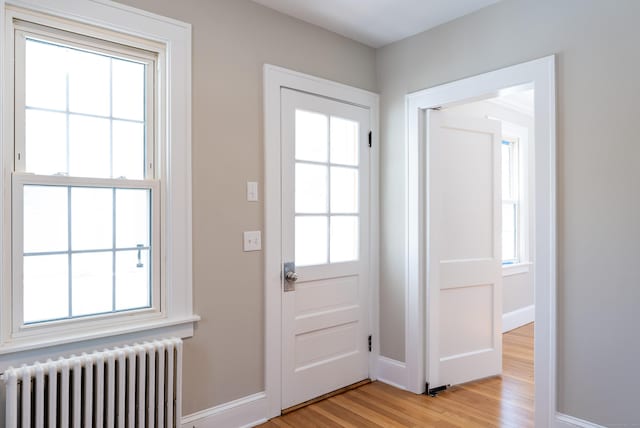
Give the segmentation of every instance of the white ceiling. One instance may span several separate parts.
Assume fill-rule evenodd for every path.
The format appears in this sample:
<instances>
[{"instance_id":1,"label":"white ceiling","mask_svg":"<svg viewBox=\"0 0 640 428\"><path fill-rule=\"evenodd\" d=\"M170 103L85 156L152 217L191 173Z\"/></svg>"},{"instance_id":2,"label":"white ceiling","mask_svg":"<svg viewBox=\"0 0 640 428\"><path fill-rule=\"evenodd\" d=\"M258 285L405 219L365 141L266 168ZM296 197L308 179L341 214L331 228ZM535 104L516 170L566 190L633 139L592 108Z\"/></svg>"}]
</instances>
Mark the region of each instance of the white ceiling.
<instances>
[{"instance_id":1,"label":"white ceiling","mask_svg":"<svg viewBox=\"0 0 640 428\"><path fill-rule=\"evenodd\" d=\"M252 0L255 2L355 40L375 48L383 46L429 29L498 2L500 0Z\"/></svg>"},{"instance_id":2,"label":"white ceiling","mask_svg":"<svg viewBox=\"0 0 640 428\"><path fill-rule=\"evenodd\" d=\"M533 116L534 112L534 91L532 88L531 90L514 92L506 95L503 95L497 98L489 100L491 102L517 111L530 116Z\"/></svg>"}]
</instances>

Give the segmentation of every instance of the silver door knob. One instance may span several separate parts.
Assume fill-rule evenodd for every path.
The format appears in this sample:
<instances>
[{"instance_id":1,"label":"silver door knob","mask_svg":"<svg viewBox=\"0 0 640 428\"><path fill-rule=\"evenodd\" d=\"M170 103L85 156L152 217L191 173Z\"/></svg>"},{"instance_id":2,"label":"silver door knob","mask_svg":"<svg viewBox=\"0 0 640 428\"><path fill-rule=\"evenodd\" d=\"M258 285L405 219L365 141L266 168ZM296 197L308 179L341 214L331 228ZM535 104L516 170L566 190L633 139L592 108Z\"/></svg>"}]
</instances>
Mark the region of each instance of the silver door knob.
<instances>
[{"instance_id":1,"label":"silver door knob","mask_svg":"<svg viewBox=\"0 0 640 428\"><path fill-rule=\"evenodd\" d=\"M292 271L288 271L286 274L285 279L290 282L294 282L298 280L298 275L296 272Z\"/></svg>"}]
</instances>

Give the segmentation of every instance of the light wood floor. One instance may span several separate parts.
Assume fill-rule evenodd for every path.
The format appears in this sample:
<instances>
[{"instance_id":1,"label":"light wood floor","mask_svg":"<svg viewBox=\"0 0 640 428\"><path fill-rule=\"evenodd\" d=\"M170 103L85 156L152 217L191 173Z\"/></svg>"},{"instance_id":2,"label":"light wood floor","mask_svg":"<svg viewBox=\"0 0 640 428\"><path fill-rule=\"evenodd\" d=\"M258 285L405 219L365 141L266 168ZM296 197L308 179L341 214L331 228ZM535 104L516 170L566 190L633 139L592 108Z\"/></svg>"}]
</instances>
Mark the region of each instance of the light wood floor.
<instances>
[{"instance_id":1,"label":"light wood floor","mask_svg":"<svg viewBox=\"0 0 640 428\"><path fill-rule=\"evenodd\" d=\"M533 323L505 334L503 342L503 374L501 378L494 377L454 387L434 397L416 395L379 382L374 382L303 408L283 416L271 420L259 427L268 428L347 427L351 428L368 427L436 427L440 428L507 427L520 428L533 427L534 386L533 381Z\"/></svg>"}]
</instances>

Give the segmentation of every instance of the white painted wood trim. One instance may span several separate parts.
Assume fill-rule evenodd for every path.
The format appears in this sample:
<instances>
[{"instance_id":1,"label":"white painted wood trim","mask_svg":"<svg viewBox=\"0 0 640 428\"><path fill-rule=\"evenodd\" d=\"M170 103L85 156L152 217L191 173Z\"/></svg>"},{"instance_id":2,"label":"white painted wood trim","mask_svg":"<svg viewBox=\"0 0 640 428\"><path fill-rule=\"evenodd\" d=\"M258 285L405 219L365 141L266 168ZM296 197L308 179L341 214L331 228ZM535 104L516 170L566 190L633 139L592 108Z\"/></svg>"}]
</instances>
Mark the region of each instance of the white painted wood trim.
<instances>
[{"instance_id":1,"label":"white painted wood trim","mask_svg":"<svg viewBox=\"0 0 640 428\"><path fill-rule=\"evenodd\" d=\"M517 328L533 322L535 318L535 305L531 305L503 314L502 318L503 322L502 328L502 332L505 333Z\"/></svg>"},{"instance_id":2,"label":"white painted wood trim","mask_svg":"<svg viewBox=\"0 0 640 428\"><path fill-rule=\"evenodd\" d=\"M379 355L378 360L378 376L377 380L400 389L406 390L407 376L406 364L402 362L385 357Z\"/></svg>"},{"instance_id":3,"label":"white painted wood trim","mask_svg":"<svg viewBox=\"0 0 640 428\"><path fill-rule=\"evenodd\" d=\"M265 181L264 185L265 233L264 258L265 262L265 371L266 417L274 417L279 415L282 409L281 404L282 391L281 350L282 339L281 262L282 236L281 221L282 217L280 147L280 108L281 88L288 88L322 96L364 107L370 110L370 125L373 133L371 157L370 212L370 272L371 288L370 326L369 330L373 337L373 349L369 362L370 378L376 379L377 356L379 352L379 310L378 306L379 284L378 268L379 264L379 193L379 96L375 93L279 67L264 64L264 125Z\"/></svg>"},{"instance_id":4,"label":"white painted wood trim","mask_svg":"<svg viewBox=\"0 0 640 428\"><path fill-rule=\"evenodd\" d=\"M604 426L600 425L561 413L556 413L556 422L555 427L558 428L607 428Z\"/></svg>"},{"instance_id":5,"label":"white painted wood trim","mask_svg":"<svg viewBox=\"0 0 640 428\"><path fill-rule=\"evenodd\" d=\"M531 267L531 263L525 262L527 263L520 263L512 265L505 265L502 267L503 277L511 276L530 272Z\"/></svg>"},{"instance_id":6,"label":"white painted wood trim","mask_svg":"<svg viewBox=\"0 0 640 428\"><path fill-rule=\"evenodd\" d=\"M408 379L408 390L418 393L423 392L425 383L425 352L424 347L426 330L425 319L425 277L428 231L425 227L425 191L427 184L423 173L426 162L422 139L425 113L426 109L491 98L507 93L515 88L522 89L535 87L535 191L534 240L533 269L536 300L535 311L535 362L536 368L535 419L537 427L554 427L556 419L556 194L556 122L555 55L409 94L406 98L406 207L407 211L406 234L407 263L406 268L406 360Z\"/></svg>"},{"instance_id":7,"label":"white painted wood trim","mask_svg":"<svg viewBox=\"0 0 640 428\"><path fill-rule=\"evenodd\" d=\"M180 425L184 428L227 428L252 427L267 421L266 415L267 407L267 400L265 392L261 392L216 406L188 415L182 417Z\"/></svg>"}]
</instances>

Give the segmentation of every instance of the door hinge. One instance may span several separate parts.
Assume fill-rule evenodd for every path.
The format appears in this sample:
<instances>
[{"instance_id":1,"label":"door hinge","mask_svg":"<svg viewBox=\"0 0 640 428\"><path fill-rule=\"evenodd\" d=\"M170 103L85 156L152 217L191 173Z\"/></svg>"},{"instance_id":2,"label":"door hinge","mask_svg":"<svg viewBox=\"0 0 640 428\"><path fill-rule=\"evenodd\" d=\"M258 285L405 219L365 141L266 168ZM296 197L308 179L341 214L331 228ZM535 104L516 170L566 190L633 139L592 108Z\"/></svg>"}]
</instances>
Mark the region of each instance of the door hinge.
<instances>
[{"instance_id":1,"label":"door hinge","mask_svg":"<svg viewBox=\"0 0 640 428\"><path fill-rule=\"evenodd\" d=\"M368 144L371 149L372 146L372 131L370 131L368 135Z\"/></svg>"},{"instance_id":2,"label":"door hinge","mask_svg":"<svg viewBox=\"0 0 640 428\"><path fill-rule=\"evenodd\" d=\"M369 335L368 338L368 348L369 352L372 352L372 335Z\"/></svg>"}]
</instances>

